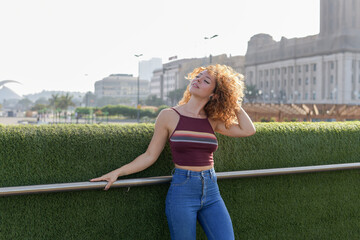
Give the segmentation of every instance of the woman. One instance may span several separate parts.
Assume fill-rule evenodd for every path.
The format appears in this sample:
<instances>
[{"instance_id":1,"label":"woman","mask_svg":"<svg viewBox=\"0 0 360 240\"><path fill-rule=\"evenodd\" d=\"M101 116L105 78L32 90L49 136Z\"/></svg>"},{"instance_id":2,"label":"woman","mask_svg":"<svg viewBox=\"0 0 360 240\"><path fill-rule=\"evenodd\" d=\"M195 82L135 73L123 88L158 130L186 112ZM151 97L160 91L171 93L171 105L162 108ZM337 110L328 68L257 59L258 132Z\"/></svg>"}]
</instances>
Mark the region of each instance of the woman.
<instances>
[{"instance_id":1,"label":"woman","mask_svg":"<svg viewBox=\"0 0 360 240\"><path fill-rule=\"evenodd\" d=\"M162 110L156 120L154 134L146 152L131 162L101 177L90 180L93 181L107 181L106 190L121 176L127 175L141 171L152 165L158 157L169 139L175 167L171 184L166 199L166 212L171 238L184 240L196 238L196 221L198 220L209 239L234 239L234 233L230 217L218 189L214 168L213 153L217 148L217 140L214 132L233 137L244 137L253 135L256 130L248 115L241 107L244 88L243 76L237 73L230 67L223 65L213 65L206 67L197 68L187 76L191 81L187 88L182 99L176 107Z\"/></svg>"}]
</instances>

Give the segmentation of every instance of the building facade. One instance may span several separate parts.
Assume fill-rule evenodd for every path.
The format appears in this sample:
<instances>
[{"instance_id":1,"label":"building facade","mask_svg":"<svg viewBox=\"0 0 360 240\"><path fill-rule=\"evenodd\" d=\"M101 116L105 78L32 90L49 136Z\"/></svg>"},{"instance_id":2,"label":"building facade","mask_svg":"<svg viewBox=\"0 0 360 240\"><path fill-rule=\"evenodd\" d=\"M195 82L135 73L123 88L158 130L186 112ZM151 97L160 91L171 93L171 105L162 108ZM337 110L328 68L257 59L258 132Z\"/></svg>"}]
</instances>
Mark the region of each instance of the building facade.
<instances>
[{"instance_id":1,"label":"building facade","mask_svg":"<svg viewBox=\"0 0 360 240\"><path fill-rule=\"evenodd\" d=\"M255 85L259 91L260 97L258 101L278 103L316 103L339 104L360 104L360 1L338 0L320 0L320 34L299 38L288 39L284 37L276 43L269 34L257 34L250 39L245 59L245 77L247 85Z\"/></svg>"},{"instance_id":2,"label":"building facade","mask_svg":"<svg viewBox=\"0 0 360 240\"><path fill-rule=\"evenodd\" d=\"M163 76L163 72L162 68L160 68L155 70L154 69L150 84L150 95L154 95L158 98L164 99L163 98L163 82L162 80Z\"/></svg>"},{"instance_id":3,"label":"building facade","mask_svg":"<svg viewBox=\"0 0 360 240\"><path fill-rule=\"evenodd\" d=\"M96 82L95 83L95 94L98 100L104 97L122 98L120 99L129 100L133 104L137 104L138 82L138 78L130 74L111 74L110 76ZM140 99L145 99L149 94L149 81L145 80L139 80L139 95Z\"/></svg>"}]
</instances>

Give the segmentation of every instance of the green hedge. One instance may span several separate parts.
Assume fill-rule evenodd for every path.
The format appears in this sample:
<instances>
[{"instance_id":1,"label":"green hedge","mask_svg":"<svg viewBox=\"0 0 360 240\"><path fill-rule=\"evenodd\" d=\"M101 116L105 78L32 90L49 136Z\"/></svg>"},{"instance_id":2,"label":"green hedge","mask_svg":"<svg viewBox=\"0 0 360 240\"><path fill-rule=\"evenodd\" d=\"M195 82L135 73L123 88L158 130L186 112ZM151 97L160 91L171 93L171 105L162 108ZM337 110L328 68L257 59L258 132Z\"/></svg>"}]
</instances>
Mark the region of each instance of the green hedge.
<instances>
[{"instance_id":1,"label":"green hedge","mask_svg":"<svg viewBox=\"0 0 360 240\"><path fill-rule=\"evenodd\" d=\"M358 239L360 219L359 201L360 177L357 169L336 172L303 174L227 180L220 180L219 185L222 195L231 215L237 239ZM135 187L130 189L116 188L105 191L100 190L0 197L0 239L170 239L164 211L164 205L168 184L151 186ZM134 125L67 125L45 126L0 126L0 187L40 184L85 181L105 173L127 163L146 150L154 129L152 124ZM256 123L257 133L249 138L231 138L218 135L219 148L215 155L215 168L217 172L255 169L358 162L360 158L360 122L337 123ZM127 177L129 178L169 175L173 168L168 144L157 162L145 171ZM205 239L203 231L199 229L197 239Z\"/></svg>"}]
</instances>

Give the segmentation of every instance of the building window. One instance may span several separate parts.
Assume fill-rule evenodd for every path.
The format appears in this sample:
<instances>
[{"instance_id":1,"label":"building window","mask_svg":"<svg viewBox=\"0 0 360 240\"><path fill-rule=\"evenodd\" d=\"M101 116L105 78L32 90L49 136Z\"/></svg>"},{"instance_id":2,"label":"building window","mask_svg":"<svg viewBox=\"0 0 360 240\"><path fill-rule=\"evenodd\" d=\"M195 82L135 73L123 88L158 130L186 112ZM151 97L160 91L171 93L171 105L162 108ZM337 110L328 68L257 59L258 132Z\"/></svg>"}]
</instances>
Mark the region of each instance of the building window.
<instances>
[{"instance_id":1,"label":"building window","mask_svg":"<svg viewBox=\"0 0 360 240\"><path fill-rule=\"evenodd\" d=\"M286 85L286 79L284 79L284 83L283 81L284 84L284 88Z\"/></svg>"},{"instance_id":2,"label":"building window","mask_svg":"<svg viewBox=\"0 0 360 240\"><path fill-rule=\"evenodd\" d=\"M293 73L294 71L293 67L292 66L288 68L290 68L290 73ZM359 63L359 67L360 69L360 65Z\"/></svg>"},{"instance_id":3,"label":"building window","mask_svg":"<svg viewBox=\"0 0 360 240\"><path fill-rule=\"evenodd\" d=\"M280 80L277 80L278 85L277 83L278 87L280 87Z\"/></svg>"},{"instance_id":4,"label":"building window","mask_svg":"<svg viewBox=\"0 0 360 240\"><path fill-rule=\"evenodd\" d=\"M313 77L313 85L316 85L316 77Z\"/></svg>"},{"instance_id":5,"label":"building window","mask_svg":"<svg viewBox=\"0 0 360 240\"><path fill-rule=\"evenodd\" d=\"M272 69L269 71L271 72L271 76L275 75L274 74L274 70Z\"/></svg>"},{"instance_id":6,"label":"building window","mask_svg":"<svg viewBox=\"0 0 360 240\"><path fill-rule=\"evenodd\" d=\"M334 82L334 78L332 74L330 77L330 83L333 84Z\"/></svg>"},{"instance_id":7,"label":"building window","mask_svg":"<svg viewBox=\"0 0 360 240\"><path fill-rule=\"evenodd\" d=\"M265 76L268 76L268 70L265 70Z\"/></svg>"},{"instance_id":8,"label":"building window","mask_svg":"<svg viewBox=\"0 0 360 240\"><path fill-rule=\"evenodd\" d=\"M298 81L298 85L301 85L301 78L299 78Z\"/></svg>"},{"instance_id":9,"label":"building window","mask_svg":"<svg viewBox=\"0 0 360 240\"><path fill-rule=\"evenodd\" d=\"M260 78L261 77L263 76L263 71L259 71Z\"/></svg>"},{"instance_id":10,"label":"building window","mask_svg":"<svg viewBox=\"0 0 360 240\"><path fill-rule=\"evenodd\" d=\"M292 78L291 80L291 86L295 85L294 84L294 80Z\"/></svg>"},{"instance_id":11,"label":"building window","mask_svg":"<svg viewBox=\"0 0 360 240\"><path fill-rule=\"evenodd\" d=\"M280 70L281 69L277 68L276 71L276 72L279 76L280 73Z\"/></svg>"},{"instance_id":12,"label":"building window","mask_svg":"<svg viewBox=\"0 0 360 240\"><path fill-rule=\"evenodd\" d=\"M333 69L334 69L334 62L332 60L330 63L330 68Z\"/></svg>"},{"instance_id":13,"label":"building window","mask_svg":"<svg viewBox=\"0 0 360 240\"><path fill-rule=\"evenodd\" d=\"M263 81L261 81L260 84L260 88L264 87L263 86Z\"/></svg>"},{"instance_id":14,"label":"building window","mask_svg":"<svg viewBox=\"0 0 360 240\"><path fill-rule=\"evenodd\" d=\"M316 100L316 93L317 92L313 91L312 98L314 100Z\"/></svg>"},{"instance_id":15,"label":"building window","mask_svg":"<svg viewBox=\"0 0 360 240\"><path fill-rule=\"evenodd\" d=\"M287 70L287 68L285 67L283 67L283 73L286 74Z\"/></svg>"},{"instance_id":16,"label":"building window","mask_svg":"<svg viewBox=\"0 0 360 240\"><path fill-rule=\"evenodd\" d=\"M298 66L298 72L301 72L301 66Z\"/></svg>"},{"instance_id":17,"label":"building window","mask_svg":"<svg viewBox=\"0 0 360 240\"><path fill-rule=\"evenodd\" d=\"M308 100L308 93L305 93L305 100Z\"/></svg>"},{"instance_id":18,"label":"building window","mask_svg":"<svg viewBox=\"0 0 360 240\"><path fill-rule=\"evenodd\" d=\"M309 66L307 65L305 65L305 71L308 72L309 70Z\"/></svg>"},{"instance_id":19,"label":"building window","mask_svg":"<svg viewBox=\"0 0 360 240\"><path fill-rule=\"evenodd\" d=\"M273 80L270 80L270 87L273 87L274 83L273 85Z\"/></svg>"},{"instance_id":20,"label":"building window","mask_svg":"<svg viewBox=\"0 0 360 240\"><path fill-rule=\"evenodd\" d=\"M308 77L306 77L305 84L308 85L309 83Z\"/></svg>"},{"instance_id":21,"label":"building window","mask_svg":"<svg viewBox=\"0 0 360 240\"><path fill-rule=\"evenodd\" d=\"M267 89L268 85L268 81L265 82L265 86Z\"/></svg>"},{"instance_id":22,"label":"building window","mask_svg":"<svg viewBox=\"0 0 360 240\"><path fill-rule=\"evenodd\" d=\"M334 93L330 92L330 97L331 101L333 98L333 94Z\"/></svg>"},{"instance_id":23,"label":"building window","mask_svg":"<svg viewBox=\"0 0 360 240\"><path fill-rule=\"evenodd\" d=\"M313 64L313 71L316 72L316 64Z\"/></svg>"}]
</instances>

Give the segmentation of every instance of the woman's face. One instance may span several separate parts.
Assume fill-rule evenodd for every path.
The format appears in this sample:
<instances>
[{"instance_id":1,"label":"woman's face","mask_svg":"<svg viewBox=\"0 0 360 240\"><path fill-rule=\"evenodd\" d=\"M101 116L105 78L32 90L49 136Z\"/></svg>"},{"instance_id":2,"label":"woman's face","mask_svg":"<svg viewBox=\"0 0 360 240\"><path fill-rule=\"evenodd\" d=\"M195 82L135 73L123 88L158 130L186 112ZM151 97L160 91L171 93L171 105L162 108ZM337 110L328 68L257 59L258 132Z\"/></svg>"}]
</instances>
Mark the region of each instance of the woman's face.
<instances>
[{"instance_id":1,"label":"woman's face","mask_svg":"<svg viewBox=\"0 0 360 240\"><path fill-rule=\"evenodd\" d=\"M208 70L205 70L201 72L191 81L189 90L192 95L196 95L201 97L208 98L213 95L214 95L214 91L216 84L216 79L210 75L207 71Z\"/></svg>"}]
</instances>

